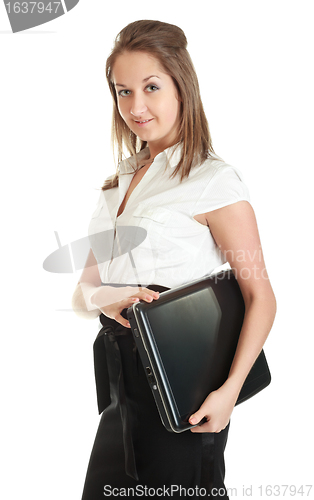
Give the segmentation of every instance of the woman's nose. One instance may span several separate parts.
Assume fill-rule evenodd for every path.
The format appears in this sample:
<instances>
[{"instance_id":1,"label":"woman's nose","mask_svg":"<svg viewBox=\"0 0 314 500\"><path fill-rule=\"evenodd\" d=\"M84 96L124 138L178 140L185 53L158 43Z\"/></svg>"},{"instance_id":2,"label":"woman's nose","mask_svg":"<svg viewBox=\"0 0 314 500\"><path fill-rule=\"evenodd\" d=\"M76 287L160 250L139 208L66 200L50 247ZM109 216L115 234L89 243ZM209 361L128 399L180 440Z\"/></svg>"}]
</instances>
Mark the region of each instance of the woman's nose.
<instances>
[{"instance_id":1,"label":"woman's nose","mask_svg":"<svg viewBox=\"0 0 314 500\"><path fill-rule=\"evenodd\" d=\"M143 96L139 94L134 94L132 99L131 108L130 112L133 116L138 117L142 115L147 111L147 107L145 101L144 96Z\"/></svg>"}]
</instances>

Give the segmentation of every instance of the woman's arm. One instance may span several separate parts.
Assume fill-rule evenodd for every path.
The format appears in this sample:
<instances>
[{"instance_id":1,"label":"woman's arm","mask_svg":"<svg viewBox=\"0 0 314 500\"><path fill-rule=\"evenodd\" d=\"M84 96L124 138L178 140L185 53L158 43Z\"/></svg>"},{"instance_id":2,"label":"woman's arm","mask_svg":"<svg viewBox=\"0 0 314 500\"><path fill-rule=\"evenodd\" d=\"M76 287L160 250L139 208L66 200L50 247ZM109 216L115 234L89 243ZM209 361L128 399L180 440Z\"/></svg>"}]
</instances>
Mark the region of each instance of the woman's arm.
<instances>
[{"instance_id":1,"label":"woman's arm","mask_svg":"<svg viewBox=\"0 0 314 500\"><path fill-rule=\"evenodd\" d=\"M97 262L91 249L88 255L87 260L79 281L74 291L72 298L72 309L78 316L87 319L93 319L99 316L101 312L100 309L91 303L91 297L101 285L101 279L99 273Z\"/></svg>"},{"instance_id":2,"label":"woman's arm","mask_svg":"<svg viewBox=\"0 0 314 500\"><path fill-rule=\"evenodd\" d=\"M97 289L92 285L85 283L78 282L73 294L72 299L72 308L76 315L82 318L87 319L94 319L100 315L101 311L96 307L96 305L94 309L88 309L86 303L85 298L88 293L88 287L90 292L93 292ZM88 294L91 295L91 293Z\"/></svg>"},{"instance_id":3,"label":"woman's arm","mask_svg":"<svg viewBox=\"0 0 314 500\"><path fill-rule=\"evenodd\" d=\"M204 214L211 232L217 244L226 257L235 274L242 292L245 304L245 316L236 351L227 381L218 390L211 393L197 412L190 418L190 422L196 424L206 415L208 421L201 426L191 429L192 432L218 432L226 427L242 386L249 372L260 352L272 327L276 312L276 300L267 274L254 212L250 204L244 200L205 214Z\"/></svg>"},{"instance_id":4,"label":"woman's arm","mask_svg":"<svg viewBox=\"0 0 314 500\"><path fill-rule=\"evenodd\" d=\"M90 250L84 269L72 297L72 309L78 316L87 319L93 319L97 317L102 313L126 327L130 327L128 321L120 315L122 310L129 307L135 302L141 299L150 302L154 299L159 299L159 293L143 287L133 287L129 286L121 287L113 287L109 285L102 285L97 263L92 250Z\"/></svg>"}]
</instances>

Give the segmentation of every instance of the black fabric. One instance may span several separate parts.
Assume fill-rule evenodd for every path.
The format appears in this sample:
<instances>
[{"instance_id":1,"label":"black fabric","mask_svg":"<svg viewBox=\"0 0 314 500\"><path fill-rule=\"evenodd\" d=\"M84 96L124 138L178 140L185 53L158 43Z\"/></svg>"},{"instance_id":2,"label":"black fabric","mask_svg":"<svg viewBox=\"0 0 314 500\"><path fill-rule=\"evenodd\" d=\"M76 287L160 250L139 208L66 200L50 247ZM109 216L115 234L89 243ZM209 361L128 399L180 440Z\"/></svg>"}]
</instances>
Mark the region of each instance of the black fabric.
<instances>
[{"instance_id":1,"label":"black fabric","mask_svg":"<svg viewBox=\"0 0 314 500\"><path fill-rule=\"evenodd\" d=\"M168 497L170 491L172 497L182 497L182 488L205 488L208 494L214 487L219 493L218 499L228 499L227 493L223 496L225 467L224 462L224 453L229 427L218 433L193 433L188 431L178 434L168 432L163 426L130 330L101 314L100 320L104 326L97 338L98 342L94 344L94 353L99 364L105 352L107 366L102 375L109 376L110 398L106 395L101 402L106 405L111 400L102 413L89 462L83 491L82 500L100 500L115 488L122 489L113 491L116 498L125 497L124 488L138 488L139 495L147 488L163 488L165 495L156 494L159 498ZM98 393L102 387L106 390L107 384L102 386L98 379ZM126 309L121 313L126 318ZM200 496L195 493L195 498Z\"/></svg>"}]
</instances>

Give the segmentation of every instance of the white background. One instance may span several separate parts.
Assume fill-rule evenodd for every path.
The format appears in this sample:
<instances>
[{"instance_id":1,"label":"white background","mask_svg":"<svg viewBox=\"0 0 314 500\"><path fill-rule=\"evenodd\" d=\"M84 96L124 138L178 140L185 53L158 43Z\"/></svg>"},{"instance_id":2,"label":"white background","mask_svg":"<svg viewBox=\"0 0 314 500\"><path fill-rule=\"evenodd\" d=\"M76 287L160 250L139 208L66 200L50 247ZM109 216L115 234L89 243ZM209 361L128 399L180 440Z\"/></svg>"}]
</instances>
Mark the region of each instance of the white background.
<instances>
[{"instance_id":1,"label":"white background","mask_svg":"<svg viewBox=\"0 0 314 500\"><path fill-rule=\"evenodd\" d=\"M277 318L265 348L273 379L266 390L234 410L226 453L226 487L237 488L237 498L243 498L242 489L252 487L252 499L261 498L259 485L303 485L313 483L312 447L313 349L312 237L313 149L313 1L195 0L189 4L161 0L157 2L119 0L114 4L99 0L81 0L73 10L56 20L28 31L12 34L3 3L0 7L1 85L0 99L1 119L1 264L2 297L1 330L1 453L3 457L1 498L8 499L80 500L89 457L99 420L94 383L92 345L98 330L98 321L81 320L70 311L72 294L80 274L52 274L43 270L43 260L57 248L56 230L63 245L84 236L104 179L115 170L110 141L111 99L105 78L105 62L117 33L128 23L140 19L155 19L179 25L187 34L188 47L198 73L203 101L209 122L215 150L224 160L240 169L250 190L252 203L256 213L268 270L278 303Z\"/></svg>"}]
</instances>

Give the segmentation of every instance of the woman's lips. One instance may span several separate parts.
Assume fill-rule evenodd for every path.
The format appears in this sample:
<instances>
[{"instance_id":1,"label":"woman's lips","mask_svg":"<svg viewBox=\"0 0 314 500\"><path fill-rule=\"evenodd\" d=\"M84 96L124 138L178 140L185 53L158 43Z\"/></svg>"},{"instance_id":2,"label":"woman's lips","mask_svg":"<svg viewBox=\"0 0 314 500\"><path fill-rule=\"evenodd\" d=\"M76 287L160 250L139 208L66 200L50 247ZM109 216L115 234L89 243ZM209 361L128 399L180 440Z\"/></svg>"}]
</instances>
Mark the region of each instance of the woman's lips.
<instances>
[{"instance_id":1,"label":"woman's lips","mask_svg":"<svg viewBox=\"0 0 314 500\"><path fill-rule=\"evenodd\" d=\"M153 117L152 119L142 120L134 120L134 121L139 127L143 127L145 126L153 120Z\"/></svg>"}]
</instances>

